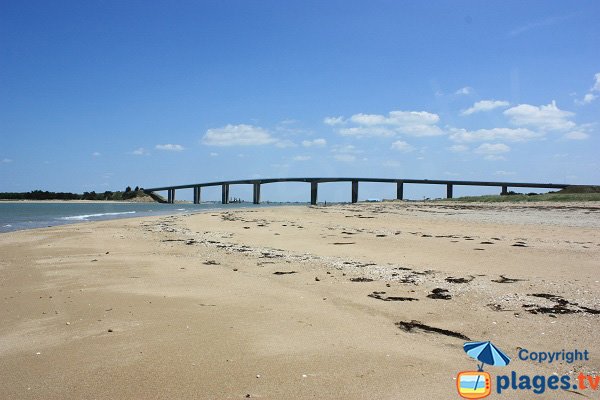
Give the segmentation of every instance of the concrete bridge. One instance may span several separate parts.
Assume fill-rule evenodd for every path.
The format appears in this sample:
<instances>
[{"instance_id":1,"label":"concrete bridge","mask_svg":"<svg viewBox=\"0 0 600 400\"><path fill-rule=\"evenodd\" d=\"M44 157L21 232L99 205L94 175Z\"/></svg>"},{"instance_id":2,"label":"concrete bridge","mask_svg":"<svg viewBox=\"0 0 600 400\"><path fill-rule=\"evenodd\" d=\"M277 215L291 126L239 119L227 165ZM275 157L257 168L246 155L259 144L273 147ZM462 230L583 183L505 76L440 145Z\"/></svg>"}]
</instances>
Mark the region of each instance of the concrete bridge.
<instances>
[{"instance_id":1,"label":"concrete bridge","mask_svg":"<svg viewBox=\"0 0 600 400\"><path fill-rule=\"evenodd\" d=\"M222 204L229 204L229 191L230 185L253 185L253 204L260 204L260 193L261 185L280 182L297 182L310 183L311 205L317 205L318 187L320 183L343 182L351 182L351 201L355 204L358 200L359 182L368 182L396 184L397 193L396 198L402 201L404 194L404 184L421 184L446 185L447 198L453 198L453 186L492 186L501 188L502 194L508 194L508 188L530 188L561 189L574 185L564 184L539 183L505 182L473 181L445 180L410 179L375 178L273 178L269 179L257 179L222 181L184 185L170 186L144 189L144 192L149 193L161 191L167 191L167 203L175 203L175 191L181 189L193 189L193 204L199 204L201 200L201 191L202 187L221 186L222 190Z\"/></svg>"}]
</instances>

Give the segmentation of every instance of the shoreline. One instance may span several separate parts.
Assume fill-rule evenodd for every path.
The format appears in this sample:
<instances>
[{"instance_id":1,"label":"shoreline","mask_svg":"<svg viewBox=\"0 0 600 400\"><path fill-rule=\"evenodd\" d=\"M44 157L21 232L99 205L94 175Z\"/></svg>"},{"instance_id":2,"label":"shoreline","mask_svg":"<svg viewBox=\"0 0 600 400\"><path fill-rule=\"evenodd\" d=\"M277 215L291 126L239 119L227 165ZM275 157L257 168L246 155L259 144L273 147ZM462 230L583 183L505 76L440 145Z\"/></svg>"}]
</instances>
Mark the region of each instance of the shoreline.
<instances>
[{"instance_id":1,"label":"shoreline","mask_svg":"<svg viewBox=\"0 0 600 400\"><path fill-rule=\"evenodd\" d=\"M121 219L14 232L0 236L1 274L0 349L2 382L0 388L7 398L231 398L344 399L422 397L422 388L428 386L428 397L445 398L457 396L454 378L458 371L472 370L476 363L461 350L465 340L491 340L514 359L510 368L521 375L600 374L600 350L595 346L600 325L600 297L597 260L600 256L600 212L584 207L507 207L389 202L335 205L216 209L205 212ZM550 365L517 360L517 348L539 351L559 351L565 348L589 349L590 361L573 365L563 362ZM523 393L504 391L505 398L522 398ZM561 398L580 398L576 393L560 392Z\"/></svg>"}]
</instances>

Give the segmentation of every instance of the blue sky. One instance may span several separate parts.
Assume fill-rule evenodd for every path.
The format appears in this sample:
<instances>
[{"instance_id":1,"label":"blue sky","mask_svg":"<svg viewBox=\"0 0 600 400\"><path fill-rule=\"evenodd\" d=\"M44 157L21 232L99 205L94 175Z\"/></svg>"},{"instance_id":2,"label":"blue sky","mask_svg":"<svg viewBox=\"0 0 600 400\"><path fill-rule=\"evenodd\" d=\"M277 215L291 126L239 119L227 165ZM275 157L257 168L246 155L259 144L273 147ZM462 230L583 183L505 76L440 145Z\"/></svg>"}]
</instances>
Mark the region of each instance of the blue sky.
<instances>
[{"instance_id":1,"label":"blue sky","mask_svg":"<svg viewBox=\"0 0 600 400\"><path fill-rule=\"evenodd\" d=\"M600 4L596 1L435 1L431 2L379 1L0 1L0 191L26 191L37 189L72 192L118 190L128 185L146 187L255 177L340 176L587 183L600 184ZM263 188L263 198L274 200L307 200L308 190L302 183ZM349 200L349 183L322 186L319 200ZM393 197L395 188L384 185L363 185L359 197ZM444 187L406 187L406 194L413 198L444 196ZM249 188L232 188L232 195L251 198ZM461 188L455 194L486 193L490 190ZM207 200L220 197L216 189L202 196ZM192 193L181 193L180 198L190 198Z\"/></svg>"}]
</instances>

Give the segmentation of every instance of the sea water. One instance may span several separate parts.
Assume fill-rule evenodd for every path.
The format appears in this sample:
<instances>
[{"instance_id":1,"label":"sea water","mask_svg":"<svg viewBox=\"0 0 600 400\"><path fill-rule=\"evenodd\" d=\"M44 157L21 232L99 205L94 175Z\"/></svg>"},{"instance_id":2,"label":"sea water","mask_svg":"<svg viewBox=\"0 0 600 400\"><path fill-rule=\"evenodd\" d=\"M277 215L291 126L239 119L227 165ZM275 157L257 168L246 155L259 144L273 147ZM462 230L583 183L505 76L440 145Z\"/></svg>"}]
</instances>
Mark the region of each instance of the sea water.
<instances>
[{"instance_id":1,"label":"sea water","mask_svg":"<svg viewBox=\"0 0 600 400\"><path fill-rule=\"evenodd\" d=\"M174 214L182 214L222 209L232 209L273 206L273 203L257 205L250 203L235 203L224 205L215 203L193 204L183 204L137 203L93 202L87 203L66 201L64 202L0 202L0 233L21 230L55 226L59 225L124 218Z\"/></svg>"}]
</instances>

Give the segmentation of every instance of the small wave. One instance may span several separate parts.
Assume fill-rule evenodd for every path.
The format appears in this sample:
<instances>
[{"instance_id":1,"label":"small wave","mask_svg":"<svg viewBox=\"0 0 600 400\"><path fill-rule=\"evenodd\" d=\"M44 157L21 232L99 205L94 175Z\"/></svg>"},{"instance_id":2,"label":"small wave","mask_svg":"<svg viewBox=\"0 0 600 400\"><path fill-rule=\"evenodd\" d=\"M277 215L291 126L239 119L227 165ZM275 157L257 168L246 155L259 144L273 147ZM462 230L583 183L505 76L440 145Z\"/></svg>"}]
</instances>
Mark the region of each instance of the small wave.
<instances>
[{"instance_id":1,"label":"small wave","mask_svg":"<svg viewBox=\"0 0 600 400\"><path fill-rule=\"evenodd\" d=\"M3 227L7 227L8 228L13 226L10 224L5 224L7 225L3 225Z\"/></svg>"},{"instance_id":2,"label":"small wave","mask_svg":"<svg viewBox=\"0 0 600 400\"><path fill-rule=\"evenodd\" d=\"M106 216L112 216L128 214L134 214L137 212L133 211L129 211L127 212L122 212L104 213L92 214L82 215L63 217L59 219L64 220L80 220L82 221L87 220L90 218L94 218Z\"/></svg>"}]
</instances>

